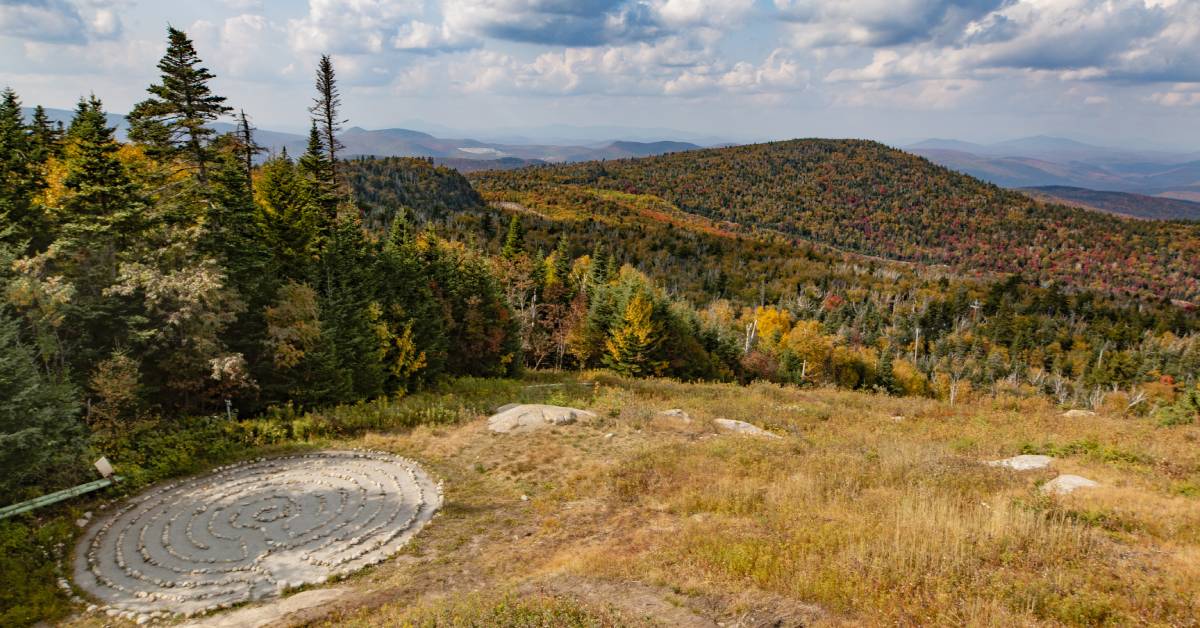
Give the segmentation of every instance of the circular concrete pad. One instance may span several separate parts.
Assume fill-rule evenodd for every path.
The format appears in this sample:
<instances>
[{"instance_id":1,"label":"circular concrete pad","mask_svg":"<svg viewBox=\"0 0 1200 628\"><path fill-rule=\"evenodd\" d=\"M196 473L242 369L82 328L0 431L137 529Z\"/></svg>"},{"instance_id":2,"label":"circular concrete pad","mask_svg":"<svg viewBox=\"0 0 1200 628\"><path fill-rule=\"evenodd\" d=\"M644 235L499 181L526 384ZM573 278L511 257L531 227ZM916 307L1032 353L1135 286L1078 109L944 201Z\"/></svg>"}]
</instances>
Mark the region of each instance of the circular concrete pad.
<instances>
[{"instance_id":1,"label":"circular concrete pad","mask_svg":"<svg viewBox=\"0 0 1200 628\"><path fill-rule=\"evenodd\" d=\"M207 475L159 487L132 498L92 524L77 543L74 568L76 584L114 609L133 614L175 613L189 615L275 595L289 588L322 582L384 560L395 553L429 521L442 502L441 489L416 463L387 453L363 451L326 451L315 453L263 459L222 467Z\"/></svg>"}]
</instances>

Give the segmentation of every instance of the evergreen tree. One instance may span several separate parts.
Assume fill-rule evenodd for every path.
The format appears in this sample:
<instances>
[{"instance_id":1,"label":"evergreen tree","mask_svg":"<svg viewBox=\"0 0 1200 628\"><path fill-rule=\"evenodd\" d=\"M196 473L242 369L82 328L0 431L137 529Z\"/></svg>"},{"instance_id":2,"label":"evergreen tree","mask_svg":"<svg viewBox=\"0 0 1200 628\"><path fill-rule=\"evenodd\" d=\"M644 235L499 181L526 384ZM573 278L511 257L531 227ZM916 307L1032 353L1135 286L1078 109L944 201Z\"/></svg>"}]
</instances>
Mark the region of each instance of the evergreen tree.
<instances>
[{"instance_id":1,"label":"evergreen tree","mask_svg":"<svg viewBox=\"0 0 1200 628\"><path fill-rule=\"evenodd\" d=\"M309 184L312 199L321 209L326 222L331 225L337 214L337 208L338 200L332 177L332 165L329 161L322 136L318 129L317 122L313 121L311 125L306 151L301 157L298 162L299 169L304 175Z\"/></svg>"},{"instance_id":2,"label":"evergreen tree","mask_svg":"<svg viewBox=\"0 0 1200 628\"><path fill-rule=\"evenodd\" d=\"M511 218L501 255L506 259L512 259L523 252L523 240L524 234L519 216L515 214Z\"/></svg>"},{"instance_id":3,"label":"evergreen tree","mask_svg":"<svg viewBox=\"0 0 1200 628\"><path fill-rule=\"evenodd\" d=\"M378 259L377 276L387 279L379 282L377 297L380 310L379 323L383 325L385 350L383 361L389 373L388 390L411 390L441 375L446 369L448 348L446 313L435 298L431 285L430 272L405 217L402 213L394 219Z\"/></svg>"},{"instance_id":4,"label":"evergreen tree","mask_svg":"<svg viewBox=\"0 0 1200 628\"><path fill-rule=\"evenodd\" d=\"M338 185L337 152L344 147L337 136L346 120L339 117L341 101L331 57L324 53L319 61L316 76L316 89L318 94L310 110L320 131L321 141L325 148L329 170L327 175L330 188L336 190Z\"/></svg>"},{"instance_id":5,"label":"evergreen tree","mask_svg":"<svg viewBox=\"0 0 1200 628\"><path fill-rule=\"evenodd\" d=\"M0 497L0 505L25 499L21 489L38 484L55 487L74 480L78 470L85 467L81 460L86 436L78 416L77 391L67 384L48 379L39 368L33 353L19 338L17 322L0 309Z\"/></svg>"},{"instance_id":6,"label":"evergreen tree","mask_svg":"<svg viewBox=\"0 0 1200 628\"><path fill-rule=\"evenodd\" d=\"M300 280L308 277L308 271L316 258L321 244L321 226L324 220L320 209L312 199L311 186L306 184L295 166L284 151L280 156L268 160L262 167L256 186L255 200L258 205L268 248L273 252L277 268L284 277Z\"/></svg>"},{"instance_id":7,"label":"evergreen tree","mask_svg":"<svg viewBox=\"0 0 1200 628\"><path fill-rule=\"evenodd\" d=\"M877 368L877 380L879 387L890 394L895 394L901 392L894 374L894 360L892 351L888 350L882 352Z\"/></svg>"},{"instance_id":8,"label":"evergreen tree","mask_svg":"<svg viewBox=\"0 0 1200 628\"><path fill-rule=\"evenodd\" d=\"M45 110L41 105L37 105L34 110L30 127L31 139L36 153L43 160L49 157L56 157L60 155L62 138L64 133L62 122L51 122L47 115Z\"/></svg>"},{"instance_id":9,"label":"evergreen tree","mask_svg":"<svg viewBox=\"0 0 1200 628\"><path fill-rule=\"evenodd\" d=\"M184 32L168 26L168 48L158 65L161 75L161 83L152 85L147 90L153 97L136 104L129 115L131 139L146 145L154 153L167 157L181 156L195 169L198 180L202 186L207 186L209 165L213 158L210 143L216 132L208 125L233 109L224 104L225 98L212 93L208 83L215 77L207 68L203 67L192 42Z\"/></svg>"},{"instance_id":10,"label":"evergreen tree","mask_svg":"<svg viewBox=\"0 0 1200 628\"><path fill-rule=\"evenodd\" d=\"M39 150L23 120L20 101L12 89L6 88L0 95L0 243L8 243L23 247L44 234L45 220L40 208L32 202L32 194L42 186L39 168Z\"/></svg>"},{"instance_id":11,"label":"evergreen tree","mask_svg":"<svg viewBox=\"0 0 1200 628\"><path fill-rule=\"evenodd\" d=\"M332 343L339 367L349 373L354 400L382 395L385 376L381 352L382 346L374 325L372 309L377 281L372 257L366 240L356 217L343 217L335 223L320 260L320 307L324 332Z\"/></svg>"},{"instance_id":12,"label":"evergreen tree","mask_svg":"<svg viewBox=\"0 0 1200 628\"><path fill-rule=\"evenodd\" d=\"M606 352L604 358L605 365L622 375L635 376L660 375L667 366L667 362L659 358L659 350L663 341L663 328L661 323L654 318L654 302L639 290L634 293L627 303L621 319L610 331L609 336L605 343Z\"/></svg>"},{"instance_id":13,"label":"evergreen tree","mask_svg":"<svg viewBox=\"0 0 1200 628\"><path fill-rule=\"evenodd\" d=\"M115 129L108 126L102 103L94 95L87 99L81 99L67 133L69 144L65 156L66 174L64 186L70 192L64 199L60 214L65 233L70 237L85 240L81 244L86 248L122 248L132 238L136 238L140 227L142 207L136 185L130 178L124 166L117 157L119 147L113 136Z\"/></svg>"},{"instance_id":14,"label":"evergreen tree","mask_svg":"<svg viewBox=\"0 0 1200 628\"><path fill-rule=\"evenodd\" d=\"M254 129L244 111L240 110L238 115L236 136L238 140L240 151L240 156L246 181L252 181L253 171L253 162L255 157L265 151L265 148L257 144L253 135ZM253 186L250 186L249 195L253 198Z\"/></svg>"}]
</instances>

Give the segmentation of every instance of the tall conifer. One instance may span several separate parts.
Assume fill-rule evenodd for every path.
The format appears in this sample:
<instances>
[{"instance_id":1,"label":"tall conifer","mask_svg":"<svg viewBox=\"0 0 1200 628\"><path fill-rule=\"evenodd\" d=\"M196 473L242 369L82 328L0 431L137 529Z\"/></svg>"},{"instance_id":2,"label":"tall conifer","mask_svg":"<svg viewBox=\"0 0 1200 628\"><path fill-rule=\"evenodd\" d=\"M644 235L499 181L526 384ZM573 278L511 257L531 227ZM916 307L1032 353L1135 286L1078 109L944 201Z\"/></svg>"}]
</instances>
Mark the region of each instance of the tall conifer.
<instances>
[{"instance_id":1,"label":"tall conifer","mask_svg":"<svg viewBox=\"0 0 1200 628\"><path fill-rule=\"evenodd\" d=\"M195 170L200 184L207 186L209 165L213 158L210 144L215 132L208 124L233 110L224 104L225 98L212 93L208 83L215 77L207 68L203 67L192 42L184 32L168 26L168 48L158 65L161 75L161 82L150 86L147 91L153 96L136 104L129 115L131 139L146 145L163 156L182 156Z\"/></svg>"}]
</instances>

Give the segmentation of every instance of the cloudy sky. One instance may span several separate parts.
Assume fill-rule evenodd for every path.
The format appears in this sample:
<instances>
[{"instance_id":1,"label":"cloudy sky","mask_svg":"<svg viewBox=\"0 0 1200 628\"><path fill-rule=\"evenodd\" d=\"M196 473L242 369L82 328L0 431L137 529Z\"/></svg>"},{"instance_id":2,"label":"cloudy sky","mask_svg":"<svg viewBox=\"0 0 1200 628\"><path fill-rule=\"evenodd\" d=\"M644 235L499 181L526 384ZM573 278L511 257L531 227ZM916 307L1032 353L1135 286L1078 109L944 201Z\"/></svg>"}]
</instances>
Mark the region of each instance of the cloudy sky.
<instances>
[{"instance_id":1,"label":"cloudy sky","mask_svg":"<svg viewBox=\"0 0 1200 628\"><path fill-rule=\"evenodd\" d=\"M26 103L68 108L84 92L95 91L113 111L125 112L154 77L167 22L187 31L218 78L216 88L267 128L291 130L305 126L313 67L321 52L333 53L351 122L371 129L423 121L467 130L554 124L665 127L740 140L805 136L868 137L898 143L934 136L989 141L1043 133L1092 141L1200 149L1200 0L307 0L0 0L0 83L16 88Z\"/></svg>"}]
</instances>

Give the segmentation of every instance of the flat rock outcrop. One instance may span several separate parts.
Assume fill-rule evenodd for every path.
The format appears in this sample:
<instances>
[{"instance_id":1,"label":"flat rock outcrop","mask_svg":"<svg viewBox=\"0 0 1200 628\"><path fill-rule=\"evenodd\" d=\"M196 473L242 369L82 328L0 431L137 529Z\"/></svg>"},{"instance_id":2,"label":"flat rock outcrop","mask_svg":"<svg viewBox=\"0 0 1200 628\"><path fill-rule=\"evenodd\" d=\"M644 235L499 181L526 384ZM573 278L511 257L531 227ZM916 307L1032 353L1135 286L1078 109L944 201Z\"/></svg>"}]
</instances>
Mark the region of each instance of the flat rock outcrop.
<instances>
[{"instance_id":1,"label":"flat rock outcrop","mask_svg":"<svg viewBox=\"0 0 1200 628\"><path fill-rule=\"evenodd\" d=\"M1052 457L1044 455L1019 455L1011 458L986 462L990 466L1004 467L1018 471L1034 470L1046 468L1050 466L1054 459Z\"/></svg>"},{"instance_id":2,"label":"flat rock outcrop","mask_svg":"<svg viewBox=\"0 0 1200 628\"><path fill-rule=\"evenodd\" d=\"M488 430L497 433L518 433L532 431L552 426L572 424L582 419L596 418L595 414L589 411L566 407L537 404L510 405L503 406L501 411L488 419Z\"/></svg>"},{"instance_id":3,"label":"flat rock outcrop","mask_svg":"<svg viewBox=\"0 0 1200 628\"><path fill-rule=\"evenodd\" d=\"M1099 483L1081 476L1068 474L1064 474L1058 476L1049 482L1042 486L1042 491L1047 493L1063 495L1071 493L1078 489L1099 487Z\"/></svg>"}]
</instances>

